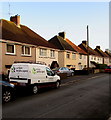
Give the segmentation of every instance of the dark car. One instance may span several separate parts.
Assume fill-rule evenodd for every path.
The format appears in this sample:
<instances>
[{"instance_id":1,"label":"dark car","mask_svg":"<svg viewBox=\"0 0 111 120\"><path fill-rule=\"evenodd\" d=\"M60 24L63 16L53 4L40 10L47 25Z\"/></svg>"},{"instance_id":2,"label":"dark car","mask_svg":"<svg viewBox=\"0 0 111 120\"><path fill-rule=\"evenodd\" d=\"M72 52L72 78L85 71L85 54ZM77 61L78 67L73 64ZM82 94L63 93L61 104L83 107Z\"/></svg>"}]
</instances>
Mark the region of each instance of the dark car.
<instances>
[{"instance_id":1,"label":"dark car","mask_svg":"<svg viewBox=\"0 0 111 120\"><path fill-rule=\"evenodd\" d=\"M6 102L4 103L11 101L15 96L15 86L12 84L8 82L4 81L0 81L0 87L2 91L2 99L3 103Z\"/></svg>"},{"instance_id":2,"label":"dark car","mask_svg":"<svg viewBox=\"0 0 111 120\"><path fill-rule=\"evenodd\" d=\"M111 65L110 65L105 68L105 73L111 73Z\"/></svg>"},{"instance_id":3,"label":"dark car","mask_svg":"<svg viewBox=\"0 0 111 120\"><path fill-rule=\"evenodd\" d=\"M73 76L74 75L74 71L66 67L60 67L62 68L58 68L52 69L54 73L58 74L59 75L61 73L66 73L68 77L69 76Z\"/></svg>"}]
</instances>

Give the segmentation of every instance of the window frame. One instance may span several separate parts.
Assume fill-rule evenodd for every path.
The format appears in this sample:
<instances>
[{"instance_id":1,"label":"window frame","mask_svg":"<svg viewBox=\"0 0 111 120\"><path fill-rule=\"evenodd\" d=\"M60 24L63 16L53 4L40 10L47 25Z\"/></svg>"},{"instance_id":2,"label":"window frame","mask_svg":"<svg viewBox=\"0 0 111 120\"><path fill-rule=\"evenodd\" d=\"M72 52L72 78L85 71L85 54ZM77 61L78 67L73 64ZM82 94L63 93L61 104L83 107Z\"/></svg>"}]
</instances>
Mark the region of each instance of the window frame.
<instances>
[{"instance_id":1,"label":"window frame","mask_svg":"<svg viewBox=\"0 0 111 120\"><path fill-rule=\"evenodd\" d=\"M67 52L66 54L66 58L69 59L70 59L70 53L71 52ZM69 57L67 56L68 54L69 56Z\"/></svg>"},{"instance_id":2,"label":"window frame","mask_svg":"<svg viewBox=\"0 0 111 120\"><path fill-rule=\"evenodd\" d=\"M47 57L47 49L43 48L39 48L39 56L43 57ZM43 51L46 50L46 52ZM44 53L45 53L45 54L44 55Z\"/></svg>"},{"instance_id":3,"label":"window frame","mask_svg":"<svg viewBox=\"0 0 111 120\"><path fill-rule=\"evenodd\" d=\"M15 44L7 43L6 42L6 54L9 55L15 55L16 53ZM10 45L14 47L14 52L13 53L9 52L8 51L8 46L7 45Z\"/></svg>"},{"instance_id":4,"label":"window frame","mask_svg":"<svg viewBox=\"0 0 111 120\"><path fill-rule=\"evenodd\" d=\"M22 46L21 47L21 55L24 56L31 56L31 47L29 46L24 45ZM26 48L29 48L29 54L26 54ZM23 47L23 52L22 50Z\"/></svg>"},{"instance_id":5,"label":"window frame","mask_svg":"<svg viewBox=\"0 0 111 120\"><path fill-rule=\"evenodd\" d=\"M83 55L82 57L82 54L79 54L79 59L82 59Z\"/></svg>"},{"instance_id":6,"label":"window frame","mask_svg":"<svg viewBox=\"0 0 111 120\"><path fill-rule=\"evenodd\" d=\"M76 53L72 53L72 60L76 60Z\"/></svg>"},{"instance_id":7,"label":"window frame","mask_svg":"<svg viewBox=\"0 0 111 120\"><path fill-rule=\"evenodd\" d=\"M55 50L50 50L50 56L51 58L55 58Z\"/></svg>"}]
</instances>

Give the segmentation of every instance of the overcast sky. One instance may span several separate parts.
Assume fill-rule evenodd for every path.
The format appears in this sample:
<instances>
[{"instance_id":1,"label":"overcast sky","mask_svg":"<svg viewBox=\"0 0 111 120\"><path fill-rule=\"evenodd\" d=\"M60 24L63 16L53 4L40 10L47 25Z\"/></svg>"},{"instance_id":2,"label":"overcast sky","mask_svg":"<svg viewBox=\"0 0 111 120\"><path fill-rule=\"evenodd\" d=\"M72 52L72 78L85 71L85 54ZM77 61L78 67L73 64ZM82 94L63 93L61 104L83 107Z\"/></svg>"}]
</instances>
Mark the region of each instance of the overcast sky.
<instances>
[{"instance_id":1,"label":"overcast sky","mask_svg":"<svg viewBox=\"0 0 111 120\"><path fill-rule=\"evenodd\" d=\"M10 17L8 13L12 15L16 15L17 14L21 16L21 24L25 25L27 26L40 35L47 40L51 39L52 37L56 35L60 32L65 31L66 33L66 37L70 40L77 45L78 45L83 41L81 40L86 40L86 26L89 25L89 42L90 46L94 49L97 45L100 45L102 50L109 48L109 2L10 2L10 12L9 9L9 2L2 2L1 6L2 8L2 15L0 11L0 18L4 19L9 20Z\"/></svg>"}]
</instances>

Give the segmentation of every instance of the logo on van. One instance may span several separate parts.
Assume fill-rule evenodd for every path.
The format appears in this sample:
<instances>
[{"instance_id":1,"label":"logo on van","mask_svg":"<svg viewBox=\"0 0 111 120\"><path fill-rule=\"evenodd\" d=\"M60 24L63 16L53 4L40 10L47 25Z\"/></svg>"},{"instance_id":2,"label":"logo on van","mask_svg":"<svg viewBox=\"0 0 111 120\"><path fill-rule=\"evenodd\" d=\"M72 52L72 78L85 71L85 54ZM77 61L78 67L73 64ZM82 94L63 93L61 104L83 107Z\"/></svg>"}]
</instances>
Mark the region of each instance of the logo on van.
<instances>
[{"instance_id":1,"label":"logo on van","mask_svg":"<svg viewBox=\"0 0 111 120\"><path fill-rule=\"evenodd\" d=\"M32 70L33 75L34 74L36 74L36 69L34 67Z\"/></svg>"},{"instance_id":2,"label":"logo on van","mask_svg":"<svg viewBox=\"0 0 111 120\"><path fill-rule=\"evenodd\" d=\"M11 72L15 72L15 67L12 67L11 70Z\"/></svg>"}]
</instances>

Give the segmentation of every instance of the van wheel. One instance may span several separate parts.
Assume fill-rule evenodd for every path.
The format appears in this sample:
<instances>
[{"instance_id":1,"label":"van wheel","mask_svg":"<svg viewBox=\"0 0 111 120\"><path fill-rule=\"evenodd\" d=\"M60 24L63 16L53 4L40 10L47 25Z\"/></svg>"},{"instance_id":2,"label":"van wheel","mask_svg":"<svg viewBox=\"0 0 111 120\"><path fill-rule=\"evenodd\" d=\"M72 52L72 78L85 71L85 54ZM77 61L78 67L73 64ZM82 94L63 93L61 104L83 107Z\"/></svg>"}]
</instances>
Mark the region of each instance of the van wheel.
<instances>
[{"instance_id":1,"label":"van wheel","mask_svg":"<svg viewBox=\"0 0 111 120\"><path fill-rule=\"evenodd\" d=\"M58 80L56 83L56 88L59 88L60 86L60 82Z\"/></svg>"},{"instance_id":2,"label":"van wheel","mask_svg":"<svg viewBox=\"0 0 111 120\"><path fill-rule=\"evenodd\" d=\"M37 94L38 92L38 86L37 85L33 85L32 88L32 92L33 94Z\"/></svg>"}]
</instances>

